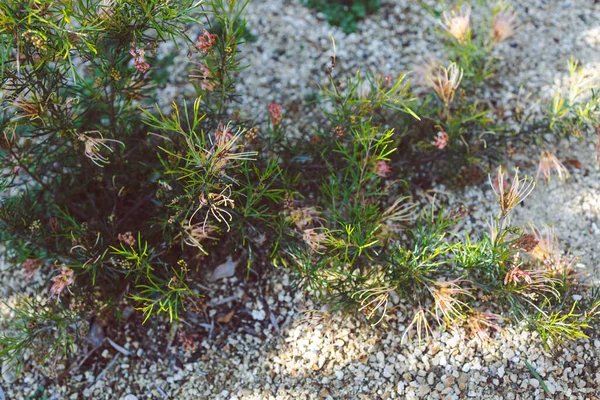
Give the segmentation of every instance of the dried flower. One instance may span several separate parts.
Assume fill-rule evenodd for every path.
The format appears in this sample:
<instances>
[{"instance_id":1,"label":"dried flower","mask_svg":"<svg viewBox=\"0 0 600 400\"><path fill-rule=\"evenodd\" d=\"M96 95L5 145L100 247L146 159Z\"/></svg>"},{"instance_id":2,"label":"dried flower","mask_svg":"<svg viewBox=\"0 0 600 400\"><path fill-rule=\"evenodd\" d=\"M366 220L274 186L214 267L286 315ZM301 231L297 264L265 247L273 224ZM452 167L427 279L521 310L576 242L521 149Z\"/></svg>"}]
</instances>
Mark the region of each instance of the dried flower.
<instances>
[{"instance_id":1,"label":"dried flower","mask_svg":"<svg viewBox=\"0 0 600 400\"><path fill-rule=\"evenodd\" d=\"M391 286L386 286L374 288L364 289L354 293L352 297L358 297L360 300L360 305L359 312L363 312L368 320L372 319L375 314L382 308L380 318L371 325L373 326L378 325L385 317L387 312L389 295L395 288Z\"/></svg>"},{"instance_id":2,"label":"dried flower","mask_svg":"<svg viewBox=\"0 0 600 400\"><path fill-rule=\"evenodd\" d=\"M492 180L490 176L490 183L495 194L500 204L503 214L506 215L527 197L532 192L535 187L535 181L530 178L518 178L519 169L515 169L515 174L512 180L512 184L508 185L505 179L506 175L506 171L500 165L498 168L496 179Z\"/></svg>"},{"instance_id":3,"label":"dried flower","mask_svg":"<svg viewBox=\"0 0 600 400\"><path fill-rule=\"evenodd\" d=\"M322 251L326 250L326 246L323 243L327 241L327 237L325 233L319 232L318 228L311 228L303 230L303 239L310 249L316 252Z\"/></svg>"},{"instance_id":4,"label":"dried flower","mask_svg":"<svg viewBox=\"0 0 600 400\"><path fill-rule=\"evenodd\" d=\"M42 120L41 116L45 111L41 103L37 101L33 100L26 100L22 98L19 98L11 104L19 110L18 118L26 118L32 121L38 119Z\"/></svg>"},{"instance_id":5,"label":"dried flower","mask_svg":"<svg viewBox=\"0 0 600 400\"><path fill-rule=\"evenodd\" d=\"M301 208L293 209L290 212L290 217L292 221L300 231L315 221L324 219L320 217L320 213L315 209L311 207L305 207Z\"/></svg>"},{"instance_id":6,"label":"dried flower","mask_svg":"<svg viewBox=\"0 0 600 400\"><path fill-rule=\"evenodd\" d=\"M411 322L405 331L401 339L401 344L404 344L409 332L415 327L418 337L420 343L421 342L423 333L428 337L432 332L430 325L427 319L426 313L432 314L431 312L422 308L420 308L415 314Z\"/></svg>"},{"instance_id":7,"label":"dried flower","mask_svg":"<svg viewBox=\"0 0 600 400\"><path fill-rule=\"evenodd\" d=\"M217 228L212 225L203 223L199 223L194 225L188 225L184 227L184 231L185 235L184 243L189 246L198 248L201 252L207 254L202 245L202 242L209 239L215 240L217 238L211 235L216 232Z\"/></svg>"},{"instance_id":8,"label":"dried flower","mask_svg":"<svg viewBox=\"0 0 600 400\"><path fill-rule=\"evenodd\" d=\"M440 61L430 54L427 59L417 64L413 65L412 70L413 78L411 81L412 84L419 87L432 87L429 77L434 75L441 65Z\"/></svg>"},{"instance_id":9,"label":"dried flower","mask_svg":"<svg viewBox=\"0 0 600 400\"><path fill-rule=\"evenodd\" d=\"M145 73L150 67L150 65L145 61L144 56L145 52L143 48L139 48L137 49L130 49L129 52L132 56L134 59L134 68L141 72L141 73Z\"/></svg>"},{"instance_id":10,"label":"dried flower","mask_svg":"<svg viewBox=\"0 0 600 400\"><path fill-rule=\"evenodd\" d=\"M500 331L500 326L494 321L500 321L504 319L501 316L493 313L474 310L472 310L467 320L467 327L472 335L476 336L479 340L484 341L490 340L490 331Z\"/></svg>"},{"instance_id":11,"label":"dried flower","mask_svg":"<svg viewBox=\"0 0 600 400\"><path fill-rule=\"evenodd\" d=\"M559 175L559 180L563 181L563 174L564 178L568 178L569 174L567 169L562 162L559 161L558 158L548 151L543 151L540 156L540 160L536 176L536 181L541 174L547 182L549 181L553 170Z\"/></svg>"},{"instance_id":12,"label":"dried flower","mask_svg":"<svg viewBox=\"0 0 600 400\"><path fill-rule=\"evenodd\" d=\"M495 43L499 43L503 41L514 34L514 24L515 16L512 12L508 11L502 11L494 16L492 23L492 39Z\"/></svg>"},{"instance_id":13,"label":"dried flower","mask_svg":"<svg viewBox=\"0 0 600 400\"><path fill-rule=\"evenodd\" d=\"M206 230L210 225L207 224L208 217L212 214L215 219L219 222L224 222L227 226L227 230L229 233L230 227L228 222L232 221L233 217L231 213L224 208L225 207L233 209L235 205L234 201L231 197L231 185L227 185L220 193L209 193L207 198L202 194L199 198L199 205L190 218L187 225L192 226L191 222L197 213L204 207L209 207L201 227Z\"/></svg>"},{"instance_id":14,"label":"dried flower","mask_svg":"<svg viewBox=\"0 0 600 400\"><path fill-rule=\"evenodd\" d=\"M430 75L427 78L430 85L444 103L446 106L452 102L456 91L463 77L463 72L455 63L451 63L447 68L440 66Z\"/></svg>"},{"instance_id":15,"label":"dried flower","mask_svg":"<svg viewBox=\"0 0 600 400\"><path fill-rule=\"evenodd\" d=\"M527 285L532 283L532 279L529 273L518 268L520 267L516 267L509 271L506 275L503 282L505 286L510 284L516 286L520 286L521 277Z\"/></svg>"},{"instance_id":16,"label":"dried flower","mask_svg":"<svg viewBox=\"0 0 600 400\"><path fill-rule=\"evenodd\" d=\"M400 197L395 200L388 208L384 210L381 216L382 220L393 225L399 225L407 221L411 221L416 213L417 204L411 201L410 197Z\"/></svg>"},{"instance_id":17,"label":"dried flower","mask_svg":"<svg viewBox=\"0 0 600 400\"><path fill-rule=\"evenodd\" d=\"M445 148L447 145L449 138L448 134L443 130L441 130L441 131L437 133L435 140L431 142L431 144L441 150Z\"/></svg>"},{"instance_id":18,"label":"dried flower","mask_svg":"<svg viewBox=\"0 0 600 400\"><path fill-rule=\"evenodd\" d=\"M129 231L124 234L118 234L117 237L120 242L132 247L136 244L136 240L133 235L132 232Z\"/></svg>"},{"instance_id":19,"label":"dried flower","mask_svg":"<svg viewBox=\"0 0 600 400\"><path fill-rule=\"evenodd\" d=\"M53 233L58 233L59 223L57 219L53 217L49 219L49 226Z\"/></svg>"},{"instance_id":20,"label":"dried flower","mask_svg":"<svg viewBox=\"0 0 600 400\"><path fill-rule=\"evenodd\" d=\"M460 296L474 297L468 290L461 287L458 283L465 282L461 280L454 280L452 281L442 281L436 282L434 288L429 288L430 291L434 299L435 317L440 323L444 322L449 323L462 318L462 308L468 308L467 304L457 298Z\"/></svg>"},{"instance_id":21,"label":"dried flower","mask_svg":"<svg viewBox=\"0 0 600 400\"><path fill-rule=\"evenodd\" d=\"M25 261L22 265L26 279L32 279L35 274L39 268L40 268L43 263L41 259L35 259L29 258L25 260Z\"/></svg>"},{"instance_id":22,"label":"dried flower","mask_svg":"<svg viewBox=\"0 0 600 400\"><path fill-rule=\"evenodd\" d=\"M509 271L505 277L504 282L505 286L511 286L522 295L535 300L539 294L546 298L546 293L556 298L560 298L560 294L556 288L556 286L560 284L560 279L552 277L552 271L536 268L538 269L531 269L526 271L522 270L517 265L513 270Z\"/></svg>"},{"instance_id":23,"label":"dried flower","mask_svg":"<svg viewBox=\"0 0 600 400\"><path fill-rule=\"evenodd\" d=\"M198 37L195 43L195 47L199 50L206 54L213 48L216 43L217 38L215 34L210 34L207 30L203 30L203 34Z\"/></svg>"},{"instance_id":24,"label":"dried flower","mask_svg":"<svg viewBox=\"0 0 600 400\"><path fill-rule=\"evenodd\" d=\"M276 103L270 103L268 106L268 110L271 120L274 129L277 129L282 120L282 106Z\"/></svg>"},{"instance_id":25,"label":"dried flower","mask_svg":"<svg viewBox=\"0 0 600 400\"><path fill-rule=\"evenodd\" d=\"M470 37L470 18L471 10L472 9L468 8L464 11L453 11L449 14L446 12L444 12L443 17L443 23L441 20L440 23L446 32L456 39L461 44L466 42Z\"/></svg>"},{"instance_id":26,"label":"dried flower","mask_svg":"<svg viewBox=\"0 0 600 400\"><path fill-rule=\"evenodd\" d=\"M337 125L334 129L334 136L336 139L340 139L347 135L347 133L343 127L342 125Z\"/></svg>"},{"instance_id":27,"label":"dried flower","mask_svg":"<svg viewBox=\"0 0 600 400\"><path fill-rule=\"evenodd\" d=\"M377 161L376 165L374 170L375 174L383 178L388 177L391 172L391 168L387 162L382 160L378 161Z\"/></svg>"},{"instance_id":28,"label":"dried flower","mask_svg":"<svg viewBox=\"0 0 600 400\"><path fill-rule=\"evenodd\" d=\"M537 241L537 245L532 250L528 251L531 255L541 261L546 262L553 263L559 259L560 255L558 241L553 228L547 226L543 232L532 225L531 226L532 233Z\"/></svg>"},{"instance_id":29,"label":"dried flower","mask_svg":"<svg viewBox=\"0 0 600 400\"><path fill-rule=\"evenodd\" d=\"M205 65L200 63L196 63L199 69L196 70L189 76L199 81L202 88L208 91L212 91L216 88L216 84L213 79L210 69Z\"/></svg>"},{"instance_id":30,"label":"dried flower","mask_svg":"<svg viewBox=\"0 0 600 400\"><path fill-rule=\"evenodd\" d=\"M107 158L101 154L102 147L113 153L113 149L109 147L106 143L109 142L115 142L120 144L124 146L124 143L118 140L112 139L104 139L99 131L88 131L82 134L76 133L80 141L84 142L85 146L85 154L92 162L98 166L102 166L102 164L106 164L109 162ZM94 138L89 135L92 134L98 134L101 138Z\"/></svg>"},{"instance_id":31,"label":"dried flower","mask_svg":"<svg viewBox=\"0 0 600 400\"><path fill-rule=\"evenodd\" d=\"M60 267L60 274L50 279L54 282L50 289L50 294L49 299L56 295L57 301L58 301L62 292L67 288L74 283L75 279L73 270L69 268L65 267Z\"/></svg>"},{"instance_id":32,"label":"dried flower","mask_svg":"<svg viewBox=\"0 0 600 400\"><path fill-rule=\"evenodd\" d=\"M535 235L527 233L522 235L519 239L515 240L512 244L515 248L523 250L527 252L533 251L537 246L539 242Z\"/></svg>"}]
</instances>

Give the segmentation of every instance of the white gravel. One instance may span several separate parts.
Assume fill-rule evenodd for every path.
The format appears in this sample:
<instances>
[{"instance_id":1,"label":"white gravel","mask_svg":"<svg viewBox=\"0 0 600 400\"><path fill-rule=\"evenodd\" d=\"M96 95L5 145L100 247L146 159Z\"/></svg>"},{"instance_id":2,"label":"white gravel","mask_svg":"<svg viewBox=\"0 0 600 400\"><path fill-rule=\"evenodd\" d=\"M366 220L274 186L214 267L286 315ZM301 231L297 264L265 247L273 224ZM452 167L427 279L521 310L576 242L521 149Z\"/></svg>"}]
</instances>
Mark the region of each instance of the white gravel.
<instances>
[{"instance_id":1,"label":"white gravel","mask_svg":"<svg viewBox=\"0 0 600 400\"><path fill-rule=\"evenodd\" d=\"M149 343L139 343L130 337L119 345L135 353L128 357L122 355L101 381L91 384L118 352L106 345L94 371L75 372L61 385L43 377L35 367L30 369L14 383L8 373L0 376L0 386L8 399L24 399L42 385L49 399L287 399L449 399L472 398L495 399L594 399L600 397L600 336L594 331L591 338L572 342L552 355L542 350L538 336L517 326L508 326L489 343L469 338L463 331L445 332L435 328L432 339L421 345L414 340L400 344L411 310L401 303L387 327L371 328L359 319L321 309L305 293L291 293L290 278L280 270L271 279L264 301L245 305L255 324L229 333L226 322L217 326L215 338L208 338L208 328L195 325L197 352L185 355L178 341L163 355L167 327L158 326L148 331ZM292 0L254 0L247 11L248 26L259 41L245 45L246 60L253 66L241 74L242 113L248 117L265 116L267 104L273 101L283 104L291 133L305 134L311 123L290 125L290 121L319 121L304 105L306 96L317 91L324 78L321 71L331 55L330 35L336 39L339 73L352 73L358 67L394 74L402 73L432 55L443 58L441 44L432 30L434 23L415 1L387 0L381 11L359 25L359 32L345 37L338 28L331 27L321 18ZM488 94L513 107L521 84L532 96L528 102L547 101L557 88L567 85L566 61L574 54L588 73L600 72L600 5L591 0L525 1L515 3L520 23L518 33L496 51L504 59L497 78L501 86ZM598 276L600 221L600 170L595 161L594 142L584 141L553 149L562 160L576 158L581 162L581 170L571 169L571 177L564 185L555 180L546 187L540 185L515 213L513 222L554 225L562 245L581 258L581 263ZM495 202L486 185L451 194L452 201L473 205L476 210L466 228L480 231ZM181 84L186 81L187 49L183 49L175 64L170 83L180 87L163 90L159 101L165 105L191 88ZM10 303L13 295L25 290L21 271L0 272L4 299ZM534 175L536 159L530 154L520 154L513 162ZM222 298L237 295L235 278L228 278ZM544 385L530 372L526 362L537 371ZM225 304L245 302L237 297Z\"/></svg>"}]
</instances>

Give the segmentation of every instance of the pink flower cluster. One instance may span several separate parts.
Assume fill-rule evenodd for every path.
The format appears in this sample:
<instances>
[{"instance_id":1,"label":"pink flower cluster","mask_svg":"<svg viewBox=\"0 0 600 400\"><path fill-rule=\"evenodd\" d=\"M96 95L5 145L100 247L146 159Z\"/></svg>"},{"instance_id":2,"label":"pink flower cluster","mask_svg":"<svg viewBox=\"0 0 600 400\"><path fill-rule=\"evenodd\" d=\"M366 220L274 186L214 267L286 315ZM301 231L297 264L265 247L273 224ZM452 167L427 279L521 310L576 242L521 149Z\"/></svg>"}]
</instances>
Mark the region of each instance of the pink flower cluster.
<instances>
[{"instance_id":1,"label":"pink flower cluster","mask_svg":"<svg viewBox=\"0 0 600 400\"><path fill-rule=\"evenodd\" d=\"M505 277L504 281L504 285L512 284L516 286L520 285L520 277L528 284L532 284L532 279L529 273L525 271L521 270L517 267L508 272Z\"/></svg>"},{"instance_id":2,"label":"pink flower cluster","mask_svg":"<svg viewBox=\"0 0 600 400\"><path fill-rule=\"evenodd\" d=\"M144 56L145 52L143 48L140 48L136 49L130 49L129 52L132 56L134 59L134 65L135 69L136 69L142 73L145 73L150 67L150 65L145 61Z\"/></svg>"},{"instance_id":3,"label":"pink flower cluster","mask_svg":"<svg viewBox=\"0 0 600 400\"><path fill-rule=\"evenodd\" d=\"M204 30L202 35L199 36L195 43L195 47L199 50L206 54L209 52L216 43L216 35L210 33L206 30Z\"/></svg>"},{"instance_id":4,"label":"pink flower cluster","mask_svg":"<svg viewBox=\"0 0 600 400\"><path fill-rule=\"evenodd\" d=\"M438 132L437 136L434 141L431 142L431 144L441 150L445 148L447 145L449 138L448 134L443 130L439 131L441 132Z\"/></svg>"},{"instance_id":5,"label":"pink flower cluster","mask_svg":"<svg viewBox=\"0 0 600 400\"><path fill-rule=\"evenodd\" d=\"M272 103L268 105L268 110L273 126L275 129L278 127L282 120L282 106L276 103Z\"/></svg>"},{"instance_id":6,"label":"pink flower cluster","mask_svg":"<svg viewBox=\"0 0 600 400\"><path fill-rule=\"evenodd\" d=\"M54 282L50 290L50 294L49 299L56 295L57 302L62 292L67 288L74 283L75 279L73 270L69 268L65 267L60 267L60 274L50 279Z\"/></svg>"},{"instance_id":7,"label":"pink flower cluster","mask_svg":"<svg viewBox=\"0 0 600 400\"><path fill-rule=\"evenodd\" d=\"M382 160L381 160L376 163L374 172L379 176L383 178L387 177L391 172L391 168L387 162Z\"/></svg>"}]
</instances>

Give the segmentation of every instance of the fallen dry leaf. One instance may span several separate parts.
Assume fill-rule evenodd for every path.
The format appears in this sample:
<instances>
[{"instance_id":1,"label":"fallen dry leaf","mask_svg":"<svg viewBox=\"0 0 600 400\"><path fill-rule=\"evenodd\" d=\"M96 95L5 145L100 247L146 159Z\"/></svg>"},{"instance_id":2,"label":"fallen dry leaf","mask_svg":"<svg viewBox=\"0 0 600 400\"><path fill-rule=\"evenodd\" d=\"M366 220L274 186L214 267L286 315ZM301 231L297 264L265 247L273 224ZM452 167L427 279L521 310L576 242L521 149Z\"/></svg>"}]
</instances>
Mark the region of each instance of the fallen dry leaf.
<instances>
[{"instance_id":1,"label":"fallen dry leaf","mask_svg":"<svg viewBox=\"0 0 600 400\"><path fill-rule=\"evenodd\" d=\"M211 280L214 281L219 279L233 276L235 272L235 268L239 261L232 261L232 257L228 256L225 262L216 267L211 276Z\"/></svg>"},{"instance_id":2,"label":"fallen dry leaf","mask_svg":"<svg viewBox=\"0 0 600 400\"><path fill-rule=\"evenodd\" d=\"M577 159L568 159L564 162L578 169L581 169L581 162Z\"/></svg>"},{"instance_id":3,"label":"fallen dry leaf","mask_svg":"<svg viewBox=\"0 0 600 400\"><path fill-rule=\"evenodd\" d=\"M229 323L234 315L236 313L233 310L228 313L222 316L217 319L217 322L222 323Z\"/></svg>"}]
</instances>

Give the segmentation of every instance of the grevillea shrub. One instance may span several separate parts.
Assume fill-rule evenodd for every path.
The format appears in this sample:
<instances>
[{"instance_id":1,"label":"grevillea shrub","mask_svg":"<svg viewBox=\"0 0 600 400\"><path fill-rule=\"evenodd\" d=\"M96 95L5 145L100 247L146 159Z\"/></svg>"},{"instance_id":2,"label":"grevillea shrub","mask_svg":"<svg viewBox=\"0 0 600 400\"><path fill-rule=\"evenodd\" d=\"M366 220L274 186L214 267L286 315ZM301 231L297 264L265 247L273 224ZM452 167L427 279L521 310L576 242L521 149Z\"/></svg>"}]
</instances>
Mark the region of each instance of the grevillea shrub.
<instances>
[{"instance_id":1,"label":"grevillea shrub","mask_svg":"<svg viewBox=\"0 0 600 400\"><path fill-rule=\"evenodd\" d=\"M8 262L32 277L39 271L49 279L37 297L23 298L10 305L16 315L0 343L0 358L20 362L27 347L37 349L38 361L71 357L72 345L87 332L90 320L115 321L128 303L139 309L143 321L161 313L174 322L186 310L201 312L206 300L199 285L228 255L251 262L267 257L279 239L282 223L276 211L283 197L277 159L264 159L256 128L230 115L237 72L243 67L238 60L238 48L248 34L241 14L248 1L213 1L207 4L195 1L81 1L43 0L39 1L8 1L0 3L0 45L2 97L2 137L0 153L3 187L0 214L0 238L8 250ZM154 95L162 74L158 46L170 39L190 48L190 79L197 87L197 99L178 99L165 114L154 105ZM200 37L187 37L187 24L205 25Z\"/></svg>"},{"instance_id":2,"label":"grevillea shrub","mask_svg":"<svg viewBox=\"0 0 600 400\"><path fill-rule=\"evenodd\" d=\"M288 137L285 108L277 103L265 104L265 121L246 121L235 111L237 74L243 69L239 46L250 37L242 14L249 1L87 0L10 0L0 3L1 162L0 235L10 265L39 283L34 296L16 296L8 305L12 311L0 335L0 359L19 368L29 352L34 352L37 365L52 366L63 358L76 358L75 345L94 337L96 326L119 323L131 305L138 311L132 322L161 321L166 323L205 316L209 301L204 285L225 264L223 275L262 276L270 265L284 265L294 272L298 284L334 306L359 310L372 324L385 324L392 308L391 299L402 297L416 305L411 327L422 336L434 322L446 327L462 325L481 336L498 328L505 317L538 329L546 343L583 336L598 307L591 299L576 304L568 294L574 283L571 259L560 252L553 232L512 226L509 212L533 190L533 179L488 166L502 159L507 142L547 130L578 136L598 128L598 98L585 96L588 86L574 61L569 65L574 83L568 96L558 93L549 110L539 118L517 112L518 132L496 123L489 105L476 101L477 85L487 83L496 66L489 47L511 35L513 19L508 9L494 9L482 43L470 31L470 11L448 11L439 28L449 41L448 61L425 69L419 91L412 88L407 75L358 74L340 83L335 73L335 53L327 70L331 83L322 91L325 123L306 140ZM429 180L470 183L489 175L501 211L491 217L489 234L459 236L453 229L467 210L425 201L415 195L431 185L422 179L426 171L434 172ZM167 39L190 49L189 78L197 93L193 98L179 98L168 107L155 105L158 85L166 84L171 55L161 56L158 47ZM566 174L553 155L544 150L539 175ZM350 9L359 16L378 7L378 2L355 2ZM188 25L201 27L198 37L188 37ZM249 268L236 272L228 257Z\"/></svg>"},{"instance_id":3,"label":"grevillea shrub","mask_svg":"<svg viewBox=\"0 0 600 400\"><path fill-rule=\"evenodd\" d=\"M408 174L395 174L396 165L392 160L411 156L399 152L395 130L374 123L386 106L418 121L419 117L411 107L413 99L405 76L373 87L368 97L355 100L362 83L359 77L345 89L336 83L332 74L331 91L325 91L332 112L327 113L330 124L302 148L311 164L303 167L304 188L295 204L286 210L300 244L288 248L286 260L298 276L298 283L336 308L357 310L374 324L385 324L400 297L415 305L415 312L406 333L415 332L420 339L436 324L446 327L462 326L482 339L501 327L504 320L523 323L537 330L548 347L567 338L583 337L600 304L587 299L582 305L574 302L567 295L575 283L574 258L563 254L552 230L526 229L511 225L510 214L534 189L535 180L519 173L518 169L510 173L501 167L491 172L489 181L497 199L499 212L490 218L490 231L477 236L456 232L454 228L469 212L461 207L446 209L434 200L429 203L416 199ZM447 139L440 135L431 146L437 150L443 150ZM299 168L292 163L288 168Z\"/></svg>"}]
</instances>

